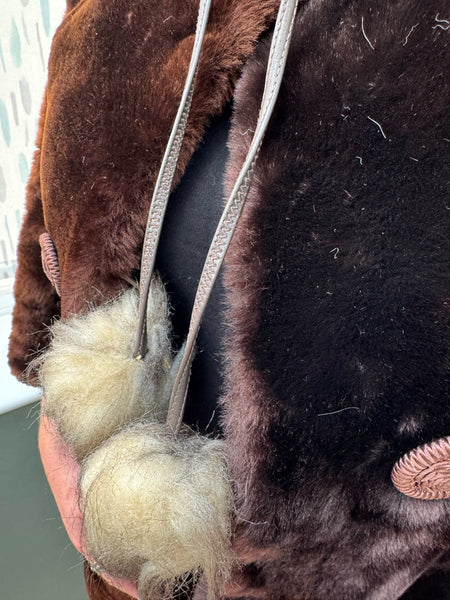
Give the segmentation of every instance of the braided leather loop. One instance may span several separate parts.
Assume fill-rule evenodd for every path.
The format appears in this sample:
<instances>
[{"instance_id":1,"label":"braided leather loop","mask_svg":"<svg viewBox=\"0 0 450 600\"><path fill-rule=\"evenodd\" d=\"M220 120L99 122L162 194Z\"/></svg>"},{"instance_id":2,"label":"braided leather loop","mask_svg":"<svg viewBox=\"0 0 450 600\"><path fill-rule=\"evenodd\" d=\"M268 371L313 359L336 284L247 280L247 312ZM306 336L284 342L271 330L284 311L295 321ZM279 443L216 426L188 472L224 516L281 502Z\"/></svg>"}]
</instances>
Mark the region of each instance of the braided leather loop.
<instances>
[{"instance_id":1,"label":"braided leather loop","mask_svg":"<svg viewBox=\"0 0 450 600\"><path fill-rule=\"evenodd\" d=\"M430 500L450 498L450 437L445 437L437 440L413 450L399 459L392 469L391 478L394 485L401 493L414 498Z\"/></svg>"},{"instance_id":2,"label":"braided leather loop","mask_svg":"<svg viewBox=\"0 0 450 600\"><path fill-rule=\"evenodd\" d=\"M61 295L60 284L61 286L60 268L56 248L49 234L46 232L39 236L39 241L41 248L41 257L43 269L46 275L54 287L59 296Z\"/></svg>"}]
</instances>

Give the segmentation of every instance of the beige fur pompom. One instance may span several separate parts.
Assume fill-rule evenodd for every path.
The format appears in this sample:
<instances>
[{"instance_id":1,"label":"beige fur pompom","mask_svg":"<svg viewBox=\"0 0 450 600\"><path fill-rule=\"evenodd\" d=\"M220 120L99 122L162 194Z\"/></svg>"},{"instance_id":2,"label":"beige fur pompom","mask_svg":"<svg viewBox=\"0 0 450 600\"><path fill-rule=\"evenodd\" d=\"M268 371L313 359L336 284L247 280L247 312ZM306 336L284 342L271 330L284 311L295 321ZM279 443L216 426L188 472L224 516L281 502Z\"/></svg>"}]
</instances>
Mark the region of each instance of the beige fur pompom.
<instances>
[{"instance_id":1,"label":"beige fur pompom","mask_svg":"<svg viewBox=\"0 0 450 600\"><path fill-rule=\"evenodd\" d=\"M223 442L198 436L187 430L182 431L176 441L159 423L143 423L131 426L112 437L84 461L79 483L86 535L86 545L90 557L110 574L139 581L139 589L142 597L170 597L177 580L189 573L204 572L212 593L218 590L229 572L232 561L230 537L232 500L230 485L227 476Z\"/></svg>"},{"instance_id":2,"label":"beige fur pompom","mask_svg":"<svg viewBox=\"0 0 450 600\"><path fill-rule=\"evenodd\" d=\"M80 460L120 428L145 415L158 420L164 419L177 366L172 364L167 296L162 283L154 277L150 290L147 315L149 352L142 362L133 358L138 326L138 292L133 289L124 292L119 298L93 310L85 315L58 322L52 328L52 341L49 348L34 364L38 369L40 383L44 391L44 413L54 420L63 438Z\"/></svg>"},{"instance_id":3,"label":"beige fur pompom","mask_svg":"<svg viewBox=\"0 0 450 600\"><path fill-rule=\"evenodd\" d=\"M149 296L147 322L148 353L142 361L133 358L138 327L138 291L129 290L116 299L88 313L56 324L52 329L53 337L49 349L37 362L39 376L44 392L44 413L55 421L61 435L82 464L79 482L79 492L85 530L85 544L90 558L112 575L137 581L142 597L169 597L184 578L203 571L212 597L226 579L232 565L231 536L232 496L227 474L223 442L196 435L185 427L176 439L168 433L164 424L171 392L183 350L172 360L167 298L161 281L153 279Z\"/></svg>"}]
</instances>

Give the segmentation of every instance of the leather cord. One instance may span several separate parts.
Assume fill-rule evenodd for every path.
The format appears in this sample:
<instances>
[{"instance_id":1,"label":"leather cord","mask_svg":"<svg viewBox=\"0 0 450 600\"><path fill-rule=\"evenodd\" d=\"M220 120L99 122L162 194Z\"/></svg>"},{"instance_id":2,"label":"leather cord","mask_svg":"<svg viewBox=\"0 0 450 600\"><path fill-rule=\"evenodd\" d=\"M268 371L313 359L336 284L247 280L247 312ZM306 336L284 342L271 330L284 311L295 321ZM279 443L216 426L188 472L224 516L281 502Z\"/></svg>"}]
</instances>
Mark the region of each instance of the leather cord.
<instances>
[{"instance_id":1,"label":"leather cord","mask_svg":"<svg viewBox=\"0 0 450 600\"><path fill-rule=\"evenodd\" d=\"M142 254L139 303L139 318L137 344L134 354L135 359L143 359L147 351L146 317L149 291L154 267L156 254L161 233L164 217L168 203L172 184L184 136L191 105L199 59L203 40L205 33L211 4L211 0L200 0L194 43L187 78L180 103L163 159L153 194L147 222Z\"/></svg>"},{"instance_id":2,"label":"leather cord","mask_svg":"<svg viewBox=\"0 0 450 600\"><path fill-rule=\"evenodd\" d=\"M278 94L284 71L298 0L281 0L270 51L260 112L252 141L243 165L226 205L210 246L196 293L188 334L181 363L171 395L166 423L166 429L177 436L182 423L196 339L207 304L246 200L251 182L253 170ZM148 220L141 266L140 305L138 339L135 357L141 360L146 354L146 337L145 320L149 287L155 260L156 251L178 156L181 147L192 98L195 76L210 2L202 0L200 5L196 36L187 80L182 99L172 131L155 188Z\"/></svg>"},{"instance_id":3,"label":"leather cord","mask_svg":"<svg viewBox=\"0 0 450 600\"><path fill-rule=\"evenodd\" d=\"M166 424L168 429L176 435L181 427L195 346L195 342L204 312L237 224L249 191L254 165L277 98L285 66L298 0L282 0L276 22L269 58L261 107L254 135L245 161L223 213L210 247L197 290L190 325L183 357L171 396Z\"/></svg>"}]
</instances>

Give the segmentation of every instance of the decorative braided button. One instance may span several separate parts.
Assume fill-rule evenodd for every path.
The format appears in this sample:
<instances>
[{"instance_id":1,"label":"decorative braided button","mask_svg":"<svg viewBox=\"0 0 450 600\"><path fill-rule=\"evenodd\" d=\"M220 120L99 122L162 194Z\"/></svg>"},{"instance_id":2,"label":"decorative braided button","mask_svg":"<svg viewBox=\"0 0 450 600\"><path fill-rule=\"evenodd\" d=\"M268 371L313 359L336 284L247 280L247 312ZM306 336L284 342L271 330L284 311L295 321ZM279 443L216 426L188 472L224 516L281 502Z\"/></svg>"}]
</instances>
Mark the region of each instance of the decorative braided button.
<instances>
[{"instance_id":1,"label":"decorative braided button","mask_svg":"<svg viewBox=\"0 0 450 600\"><path fill-rule=\"evenodd\" d=\"M400 458L394 466L391 473L392 482L401 493L414 498L429 500L450 498L450 435L417 448Z\"/></svg>"},{"instance_id":2,"label":"decorative braided button","mask_svg":"<svg viewBox=\"0 0 450 600\"><path fill-rule=\"evenodd\" d=\"M43 269L46 275L54 287L59 296L61 295L60 288L61 279L60 278L60 271L58 258L56 248L49 234L46 232L39 236L39 241L41 248L41 256Z\"/></svg>"}]
</instances>

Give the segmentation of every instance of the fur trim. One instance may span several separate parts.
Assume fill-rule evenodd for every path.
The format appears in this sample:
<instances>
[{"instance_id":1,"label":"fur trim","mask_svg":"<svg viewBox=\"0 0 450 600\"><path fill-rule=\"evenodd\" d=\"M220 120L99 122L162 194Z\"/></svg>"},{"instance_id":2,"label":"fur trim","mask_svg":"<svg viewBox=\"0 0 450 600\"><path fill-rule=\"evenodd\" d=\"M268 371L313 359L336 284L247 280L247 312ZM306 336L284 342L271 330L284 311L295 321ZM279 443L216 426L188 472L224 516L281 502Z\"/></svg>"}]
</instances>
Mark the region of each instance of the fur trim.
<instances>
[{"instance_id":1,"label":"fur trim","mask_svg":"<svg viewBox=\"0 0 450 600\"><path fill-rule=\"evenodd\" d=\"M55 315L86 312L88 302L99 304L117 295L124 287L124 279L139 269L140 254L152 191L184 83L192 49L199 0L161 2L157 0L69 0L66 15L54 38L49 64L49 82L42 111L33 168L27 190L27 211L19 241L15 293L16 303L8 358L14 373L19 377L33 353L47 344L46 327ZM246 59L252 53L255 42L276 15L279 0L214 0L196 80L196 90L175 179L179 180L211 117L220 113L231 97L233 86ZM57 248L61 270L61 304L41 268L38 237L47 229Z\"/></svg>"},{"instance_id":2,"label":"fur trim","mask_svg":"<svg viewBox=\"0 0 450 600\"><path fill-rule=\"evenodd\" d=\"M448 127L449 79L441 76L449 57L448 34L434 21L444 8L442 0L425 3L415 0L358 2L315 0L300 5L280 94L255 167L250 194L226 258L225 287L229 294L228 329L223 423L237 510L236 551L246 563L236 575L227 595L239 598L364 600L397 598L450 547L450 501L423 502L401 495L390 482L391 467L405 451L449 434L448 385L448 242L445 183L448 179L448 151L440 133ZM234 122L230 137L229 189L233 185L257 118L270 46L262 42L245 68L235 94ZM365 40L361 26L375 47L375 52ZM380 121L386 139L370 118ZM428 588L423 597L438 597Z\"/></svg>"},{"instance_id":3,"label":"fur trim","mask_svg":"<svg viewBox=\"0 0 450 600\"><path fill-rule=\"evenodd\" d=\"M229 572L232 560L230 536L232 497L227 475L223 442L196 436L186 429L177 440L167 434L162 425L156 423L134 424L112 437L84 461L79 484L84 512L87 551L107 572L123 578L138 579L141 597L170 596L177 582L201 569L205 574L212 592L216 591Z\"/></svg>"},{"instance_id":4,"label":"fur trim","mask_svg":"<svg viewBox=\"0 0 450 600\"><path fill-rule=\"evenodd\" d=\"M133 358L138 324L138 293L133 289L124 293L115 301L95 309L91 313L55 324L50 348L39 360L39 376L45 397L44 410L55 422L63 438L79 460L84 459L79 484L88 554L111 575L138 580L142 596L171 595L172 589L200 570L204 572L211 593L215 593L230 571L232 557L230 540L232 495L227 475L223 443L194 435L186 428L177 439L167 433L163 424L167 411L170 394L183 349L172 363L167 297L162 282L153 278L148 303L148 352L143 362Z\"/></svg>"},{"instance_id":5,"label":"fur trim","mask_svg":"<svg viewBox=\"0 0 450 600\"><path fill-rule=\"evenodd\" d=\"M65 322L57 322L52 329L53 338L49 349L33 365L39 364L39 381L44 390L43 412L54 420L65 442L69 444L79 461L120 428L145 416L158 420L164 419L177 364L172 367L167 297L161 282L154 280L151 287L148 312L148 329L149 351L144 361L135 360L132 355L135 345L138 322L138 294L136 290L130 290L124 293L114 302L110 302L81 317L74 317Z\"/></svg>"}]
</instances>

